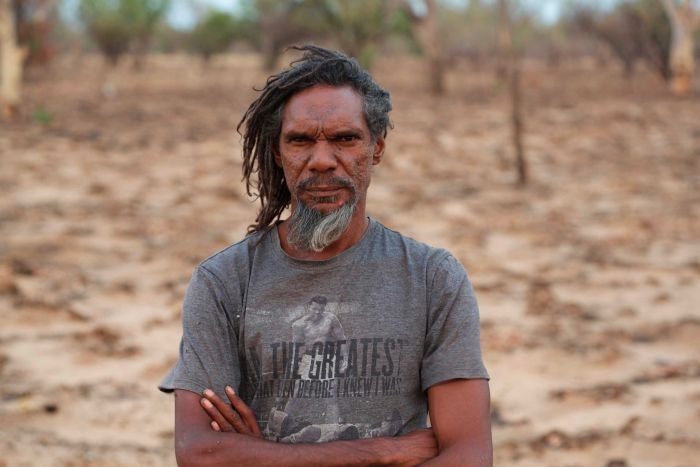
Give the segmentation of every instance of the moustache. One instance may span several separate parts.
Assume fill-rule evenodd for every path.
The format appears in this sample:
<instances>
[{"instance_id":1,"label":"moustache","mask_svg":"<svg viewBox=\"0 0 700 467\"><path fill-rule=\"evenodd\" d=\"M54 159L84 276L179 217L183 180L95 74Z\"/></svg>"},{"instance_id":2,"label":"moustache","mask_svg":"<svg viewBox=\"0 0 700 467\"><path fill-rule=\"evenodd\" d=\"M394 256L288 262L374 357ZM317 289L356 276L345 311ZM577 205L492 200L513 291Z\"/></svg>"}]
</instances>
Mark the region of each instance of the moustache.
<instances>
[{"instance_id":1,"label":"moustache","mask_svg":"<svg viewBox=\"0 0 700 467\"><path fill-rule=\"evenodd\" d=\"M317 186L337 186L351 189L354 193L355 189L354 185L351 180L335 176L324 176L317 175L306 178L297 184L297 189L308 189Z\"/></svg>"}]
</instances>

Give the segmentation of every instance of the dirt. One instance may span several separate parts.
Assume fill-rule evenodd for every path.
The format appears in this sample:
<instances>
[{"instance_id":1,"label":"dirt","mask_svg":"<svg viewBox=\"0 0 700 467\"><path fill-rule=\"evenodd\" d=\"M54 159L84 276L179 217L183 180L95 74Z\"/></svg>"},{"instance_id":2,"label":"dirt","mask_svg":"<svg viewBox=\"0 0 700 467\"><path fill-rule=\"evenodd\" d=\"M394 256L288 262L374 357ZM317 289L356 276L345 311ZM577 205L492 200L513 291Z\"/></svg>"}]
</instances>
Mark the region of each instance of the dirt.
<instances>
[{"instance_id":1,"label":"dirt","mask_svg":"<svg viewBox=\"0 0 700 467\"><path fill-rule=\"evenodd\" d=\"M623 79L617 69L599 70L586 63L567 63L555 69L528 62L524 71L526 148L531 178L527 187L516 187L505 90L491 70L458 63L450 70L447 95L436 99L427 93L421 62L399 57L380 60L374 74L393 93L395 129L389 134L387 156L374 175L368 208L371 215L411 237L452 250L466 266L477 293L482 319L482 347L491 378L496 466L692 466L700 457L700 99L674 99L655 77L640 71L633 81ZM176 358L180 333L180 304L193 267L208 255L243 237L257 210L241 184L240 147L235 125L265 77L255 56L234 55L217 59L208 71L186 56L155 56L140 74L124 66L107 74L97 57L68 57L30 74L21 120L0 125L0 304L0 465L173 465L173 398L159 393L155 385Z\"/></svg>"}]
</instances>

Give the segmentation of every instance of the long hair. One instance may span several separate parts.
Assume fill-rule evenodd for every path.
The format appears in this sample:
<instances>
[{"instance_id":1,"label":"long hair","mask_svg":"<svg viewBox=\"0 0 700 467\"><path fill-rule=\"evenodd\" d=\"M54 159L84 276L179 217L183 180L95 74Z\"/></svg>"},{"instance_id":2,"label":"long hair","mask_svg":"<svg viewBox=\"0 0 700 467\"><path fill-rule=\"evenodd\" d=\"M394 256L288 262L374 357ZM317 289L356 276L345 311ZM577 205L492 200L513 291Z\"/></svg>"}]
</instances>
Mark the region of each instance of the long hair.
<instances>
[{"instance_id":1,"label":"long hair","mask_svg":"<svg viewBox=\"0 0 700 467\"><path fill-rule=\"evenodd\" d=\"M372 138L385 137L392 125L388 115L392 108L390 95L376 83L368 72L361 68L356 61L339 52L312 45L290 47L295 50L303 51L303 56L290 64L289 68L268 78L258 97L248 108L236 129L243 138L243 177L248 195L257 197L261 204L255 222L248 227L248 234L268 229L280 216L291 201L291 194L287 186L282 169L275 163L275 155L278 150L282 123L282 113L284 106L291 96L303 90L319 84L334 86L350 86L362 96L364 116Z\"/></svg>"}]
</instances>

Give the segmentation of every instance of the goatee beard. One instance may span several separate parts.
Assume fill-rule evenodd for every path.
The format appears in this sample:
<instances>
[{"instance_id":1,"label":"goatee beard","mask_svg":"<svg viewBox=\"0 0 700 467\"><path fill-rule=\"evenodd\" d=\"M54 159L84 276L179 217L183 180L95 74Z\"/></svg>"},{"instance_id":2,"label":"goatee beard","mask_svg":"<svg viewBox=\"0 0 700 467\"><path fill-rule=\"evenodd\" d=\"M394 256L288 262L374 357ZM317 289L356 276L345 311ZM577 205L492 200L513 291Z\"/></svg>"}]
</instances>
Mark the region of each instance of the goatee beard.
<instances>
[{"instance_id":1,"label":"goatee beard","mask_svg":"<svg viewBox=\"0 0 700 467\"><path fill-rule=\"evenodd\" d=\"M351 200L332 212L323 213L308 206L299 198L296 208L290 218L287 241L297 249L301 251L312 251L319 252L323 250L341 237L348 227L355 211L357 201L354 195Z\"/></svg>"}]
</instances>

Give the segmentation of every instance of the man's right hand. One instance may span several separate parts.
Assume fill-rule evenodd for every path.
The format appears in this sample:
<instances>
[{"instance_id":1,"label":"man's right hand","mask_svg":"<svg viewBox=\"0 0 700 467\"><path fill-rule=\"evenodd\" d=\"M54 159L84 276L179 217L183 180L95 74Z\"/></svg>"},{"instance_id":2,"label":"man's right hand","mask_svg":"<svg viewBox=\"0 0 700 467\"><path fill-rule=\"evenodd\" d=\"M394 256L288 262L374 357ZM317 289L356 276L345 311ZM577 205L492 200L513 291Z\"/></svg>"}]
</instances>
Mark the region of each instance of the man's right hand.
<instances>
[{"instance_id":1,"label":"man's right hand","mask_svg":"<svg viewBox=\"0 0 700 467\"><path fill-rule=\"evenodd\" d=\"M388 442L392 442L397 450L396 456L397 462L391 465L405 467L419 465L437 456L438 452L438 447L436 439L431 429L420 429L404 435L390 438L385 438Z\"/></svg>"},{"instance_id":2,"label":"man's right hand","mask_svg":"<svg viewBox=\"0 0 700 467\"><path fill-rule=\"evenodd\" d=\"M261 438L262 435L252 410L235 393L232 388L227 386L225 392L231 404L223 402L211 389L203 392L202 406L212 420L212 430L217 431L229 432L234 431L239 433ZM431 429L420 429L402 436L385 438L387 442L387 449L391 450L398 461L397 466L413 466L418 465L436 456L438 452L437 442Z\"/></svg>"},{"instance_id":3,"label":"man's right hand","mask_svg":"<svg viewBox=\"0 0 700 467\"><path fill-rule=\"evenodd\" d=\"M277 443L261 439L256 433L257 425L244 422L244 416L234 428L234 412L225 409L234 407L222 401L222 408L228 415L219 420L229 432L215 431L210 413L205 410L202 395L185 390L176 390L175 433L176 457L180 466L204 466L229 467L235 465L252 465L276 467L287 466L330 466L375 465L414 466L434 458L437 454L437 441L431 429L418 430L405 435L393 437L382 437L322 443L296 444Z\"/></svg>"},{"instance_id":4,"label":"man's right hand","mask_svg":"<svg viewBox=\"0 0 700 467\"><path fill-rule=\"evenodd\" d=\"M230 403L229 405L223 401L210 389L206 389L201 400L202 407L212 420L211 426L214 431L219 431L228 432L235 431L241 434L262 438L262 434L253 411L235 392L230 386L226 386L225 391Z\"/></svg>"}]
</instances>

